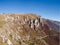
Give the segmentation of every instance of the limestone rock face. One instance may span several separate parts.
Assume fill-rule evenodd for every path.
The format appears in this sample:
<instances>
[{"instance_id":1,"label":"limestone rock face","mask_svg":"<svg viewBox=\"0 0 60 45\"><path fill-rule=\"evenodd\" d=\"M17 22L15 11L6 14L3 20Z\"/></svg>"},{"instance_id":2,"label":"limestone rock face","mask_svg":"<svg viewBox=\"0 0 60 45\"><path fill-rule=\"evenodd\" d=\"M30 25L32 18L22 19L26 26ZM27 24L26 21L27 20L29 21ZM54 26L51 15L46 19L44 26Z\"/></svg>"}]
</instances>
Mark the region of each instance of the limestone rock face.
<instances>
[{"instance_id":1,"label":"limestone rock face","mask_svg":"<svg viewBox=\"0 0 60 45\"><path fill-rule=\"evenodd\" d=\"M48 23L47 25L47 20L43 18L40 16L38 16L34 14L4 14L6 15L3 14L1 15L0 16L0 45L58 45L59 41L58 33L59 35L60 33L60 32L55 31L54 28L50 27Z\"/></svg>"}]
</instances>

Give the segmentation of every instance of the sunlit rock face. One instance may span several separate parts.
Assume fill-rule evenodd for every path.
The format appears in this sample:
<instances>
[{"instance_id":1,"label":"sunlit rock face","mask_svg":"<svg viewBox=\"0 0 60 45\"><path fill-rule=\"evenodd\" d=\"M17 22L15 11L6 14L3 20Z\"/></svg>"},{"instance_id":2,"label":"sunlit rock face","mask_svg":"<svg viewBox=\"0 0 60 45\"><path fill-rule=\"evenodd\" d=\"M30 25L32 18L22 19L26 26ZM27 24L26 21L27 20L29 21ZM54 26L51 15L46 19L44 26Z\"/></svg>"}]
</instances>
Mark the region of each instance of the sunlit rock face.
<instances>
[{"instance_id":1,"label":"sunlit rock face","mask_svg":"<svg viewBox=\"0 0 60 45\"><path fill-rule=\"evenodd\" d=\"M0 45L58 45L59 41L58 33L59 35L60 33L54 30L54 28L50 27L48 23L47 25L47 20L41 17L42 16L38 16L35 14L4 14L6 15L2 14L1 16L0 14ZM51 24L51 26L52 26L52 25Z\"/></svg>"}]
</instances>

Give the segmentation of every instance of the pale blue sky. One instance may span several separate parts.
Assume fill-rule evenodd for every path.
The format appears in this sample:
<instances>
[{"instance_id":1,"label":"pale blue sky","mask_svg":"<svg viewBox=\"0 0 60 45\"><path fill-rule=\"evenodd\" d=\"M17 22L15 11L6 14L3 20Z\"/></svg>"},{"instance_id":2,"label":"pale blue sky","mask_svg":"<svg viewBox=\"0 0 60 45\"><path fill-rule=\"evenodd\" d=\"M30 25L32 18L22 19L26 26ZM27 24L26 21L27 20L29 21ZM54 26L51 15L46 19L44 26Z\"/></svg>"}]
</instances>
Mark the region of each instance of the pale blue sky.
<instances>
[{"instance_id":1,"label":"pale blue sky","mask_svg":"<svg viewBox=\"0 0 60 45\"><path fill-rule=\"evenodd\" d=\"M0 0L0 13L31 13L40 15L45 18L49 18L48 19L60 21L60 1L58 0Z\"/></svg>"}]
</instances>

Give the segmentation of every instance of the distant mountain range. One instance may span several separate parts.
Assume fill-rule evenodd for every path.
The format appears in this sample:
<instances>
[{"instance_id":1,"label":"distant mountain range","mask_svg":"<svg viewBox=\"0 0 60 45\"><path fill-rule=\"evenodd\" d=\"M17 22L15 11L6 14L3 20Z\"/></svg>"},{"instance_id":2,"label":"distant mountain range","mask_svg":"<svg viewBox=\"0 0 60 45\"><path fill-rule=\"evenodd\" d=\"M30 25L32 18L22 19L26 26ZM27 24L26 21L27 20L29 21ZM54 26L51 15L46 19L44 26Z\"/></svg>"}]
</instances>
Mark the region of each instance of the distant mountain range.
<instances>
[{"instance_id":1,"label":"distant mountain range","mask_svg":"<svg viewBox=\"0 0 60 45\"><path fill-rule=\"evenodd\" d=\"M45 20L48 25L50 26L48 27L54 28L58 33L60 29L60 22L47 19Z\"/></svg>"}]
</instances>

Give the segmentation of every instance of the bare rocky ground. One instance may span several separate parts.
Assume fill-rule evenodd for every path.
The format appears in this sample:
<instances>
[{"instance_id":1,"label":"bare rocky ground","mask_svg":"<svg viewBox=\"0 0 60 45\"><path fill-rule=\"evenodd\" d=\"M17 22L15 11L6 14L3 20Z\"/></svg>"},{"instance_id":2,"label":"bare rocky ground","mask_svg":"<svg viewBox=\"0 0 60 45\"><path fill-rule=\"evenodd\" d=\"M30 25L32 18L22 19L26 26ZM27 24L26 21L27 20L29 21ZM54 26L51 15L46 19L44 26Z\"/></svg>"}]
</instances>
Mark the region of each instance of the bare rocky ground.
<instances>
[{"instance_id":1,"label":"bare rocky ground","mask_svg":"<svg viewBox=\"0 0 60 45\"><path fill-rule=\"evenodd\" d=\"M49 20L47 20L41 17L42 16L38 16L35 14L0 14L0 45L59 45L59 39L60 41L59 36L60 32L58 31L60 30L58 25Z\"/></svg>"}]
</instances>

